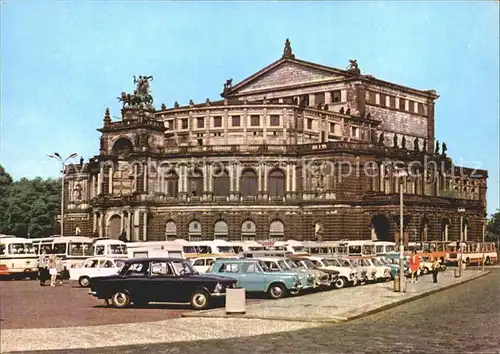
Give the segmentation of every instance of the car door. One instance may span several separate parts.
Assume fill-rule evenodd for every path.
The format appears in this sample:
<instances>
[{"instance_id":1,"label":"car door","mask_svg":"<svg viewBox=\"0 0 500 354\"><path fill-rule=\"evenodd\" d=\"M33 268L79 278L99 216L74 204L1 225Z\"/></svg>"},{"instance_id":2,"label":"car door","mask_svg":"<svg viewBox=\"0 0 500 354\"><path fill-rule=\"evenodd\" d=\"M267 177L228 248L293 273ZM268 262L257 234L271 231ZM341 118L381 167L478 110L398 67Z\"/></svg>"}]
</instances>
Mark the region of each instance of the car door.
<instances>
[{"instance_id":1,"label":"car door","mask_svg":"<svg viewBox=\"0 0 500 354\"><path fill-rule=\"evenodd\" d=\"M266 280L265 277L259 268L257 262L249 262L247 263L242 263L240 271L240 276L241 282L247 291L265 291L266 286L265 285Z\"/></svg>"},{"instance_id":2,"label":"car door","mask_svg":"<svg viewBox=\"0 0 500 354\"><path fill-rule=\"evenodd\" d=\"M101 260L99 264L99 268L97 270L98 275L101 276L106 276L111 275L116 273L116 269L112 260L108 260L104 259L105 260Z\"/></svg>"},{"instance_id":3,"label":"car door","mask_svg":"<svg viewBox=\"0 0 500 354\"><path fill-rule=\"evenodd\" d=\"M164 302L173 301L173 298L171 284L171 280L176 276L169 262L165 261L151 261L151 267L150 274L147 281L147 287L152 301Z\"/></svg>"}]
</instances>

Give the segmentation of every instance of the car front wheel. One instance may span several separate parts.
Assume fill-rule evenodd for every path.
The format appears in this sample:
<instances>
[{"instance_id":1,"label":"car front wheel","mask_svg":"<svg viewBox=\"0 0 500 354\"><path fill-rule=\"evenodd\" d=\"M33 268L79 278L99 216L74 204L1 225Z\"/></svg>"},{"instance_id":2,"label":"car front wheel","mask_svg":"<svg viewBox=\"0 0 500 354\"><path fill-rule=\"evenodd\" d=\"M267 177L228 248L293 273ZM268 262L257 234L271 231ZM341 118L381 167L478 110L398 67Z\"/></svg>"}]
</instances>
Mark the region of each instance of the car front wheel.
<instances>
[{"instance_id":1,"label":"car front wheel","mask_svg":"<svg viewBox=\"0 0 500 354\"><path fill-rule=\"evenodd\" d=\"M88 287L90 282L90 281L89 277L85 276L79 278L78 282L81 287Z\"/></svg>"},{"instance_id":2,"label":"car front wheel","mask_svg":"<svg viewBox=\"0 0 500 354\"><path fill-rule=\"evenodd\" d=\"M202 310L208 307L209 298L206 292L202 290L197 290L199 291L196 291L192 294L190 302L191 306L194 310Z\"/></svg>"},{"instance_id":3,"label":"car front wheel","mask_svg":"<svg viewBox=\"0 0 500 354\"><path fill-rule=\"evenodd\" d=\"M344 277L339 277L335 283L335 288L338 289L346 287L348 282L347 283L347 279Z\"/></svg>"},{"instance_id":4,"label":"car front wheel","mask_svg":"<svg viewBox=\"0 0 500 354\"><path fill-rule=\"evenodd\" d=\"M268 294L272 299L276 299L283 298L285 295L285 289L283 285L278 283L273 283L275 284L271 284L268 290Z\"/></svg>"},{"instance_id":5,"label":"car front wheel","mask_svg":"<svg viewBox=\"0 0 500 354\"><path fill-rule=\"evenodd\" d=\"M429 272L428 268L423 268L422 273L425 275L429 273Z\"/></svg>"},{"instance_id":6,"label":"car front wheel","mask_svg":"<svg viewBox=\"0 0 500 354\"><path fill-rule=\"evenodd\" d=\"M119 291L114 294L111 299L113 306L117 308L123 308L127 307L130 303L130 297L127 293L123 291Z\"/></svg>"}]
</instances>

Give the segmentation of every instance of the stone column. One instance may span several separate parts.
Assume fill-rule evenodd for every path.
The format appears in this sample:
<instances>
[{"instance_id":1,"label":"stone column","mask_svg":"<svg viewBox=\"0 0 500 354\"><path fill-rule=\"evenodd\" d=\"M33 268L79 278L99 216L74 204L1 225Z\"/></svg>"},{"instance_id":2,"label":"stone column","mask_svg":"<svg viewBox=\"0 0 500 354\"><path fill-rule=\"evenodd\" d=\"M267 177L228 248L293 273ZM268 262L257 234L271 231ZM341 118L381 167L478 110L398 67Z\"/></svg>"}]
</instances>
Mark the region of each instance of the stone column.
<instances>
[{"instance_id":1,"label":"stone column","mask_svg":"<svg viewBox=\"0 0 500 354\"><path fill-rule=\"evenodd\" d=\"M213 177L212 172L213 167L212 164L210 164L208 170L208 192L211 194L213 194Z\"/></svg>"},{"instance_id":2,"label":"stone column","mask_svg":"<svg viewBox=\"0 0 500 354\"><path fill-rule=\"evenodd\" d=\"M146 210L144 213L143 211L143 232L142 239L143 241L147 241L148 237L147 238L147 233L148 229L147 228L147 216L148 214Z\"/></svg>"},{"instance_id":3,"label":"stone column","mask_svg":"<svg viewBox=\"0 0 500 354\"><path fill-rule=\"evenodd\" d=\"M98 174L98 179L97 183L98 183L97 187L97 191L98 195L101 195L102 193L103 175L104 172L103 169L102 161L100 165L100 170Z\"/></svg>"},{"instance_id":4,"label":"stone column","mask_svg":"<svg viewBox=\"0 0 500 354\"><path fill-rule=\"evenodd\" d=\"M261 163L258 168L258 193L262 193L263 190L262 185L263 166Z\"/></svg>"},{"instance_id":5,"label":"stone column","mask_svg":"<svg viewBox=\"0 0 500 354\"><path fill-rule=\"evenodd\" d=\"M95 198L96 195L95 194L96 191L95 186L95 175L93 175L91 179L91 192L90 199Z\"/></svg>"},{"instance_id":6,"label":"stone column","mask_svg":"<svg viewBox=\"0 0 500 354\"><path fill-rule=\"evenodd\" d=\"M284 192L289 193L291 190L291 175L290 171L291 171L289 162L288 164L287 162L286 171L286 191Z\"/></svg>"},{"instance_id":7,"label":"stone column","mask_svg":"<svg viewBox=\"0 0 500 354\"><path fill-rule=\"evenodd\" d=\"M148 191L148 166L146 162L143 166L143 189L146 194Z\"/></svg>"},{"instance_id":8,"label":"stone column","mask_svg":"<svg viewBox=\"0 0 500 354\"><path fill-rule=\"evenodd\" d=\"M99 236L100 238L104 237L104 220L105 216L103 212L100 212L99 217Z\"/></svg>"},{"instance_id":9,"label":"stone column","mask_svg":"<svg viewBox=\"0 0 500 354\"><path fill-rule=\"evenodd\" d=\"M204 196L206 196L208 191L208 183L209 185L208 176L208 166L206 162L205 162L203 166L203 192ZM206 124L210 124L208 122L208 120Z\"/></svg>"},{"instance_id":10,"label":"stone column","mask_svg":"<svg viewBox=\"0 0 500 354\"><path fill-rule=\"evenodd\" d=\"M329 104L332 103L331 94L331 92L329 91L325 92L324 91L325 99L325 104Z\"/></svg>"},{"instance_id":11,"label":"stone column","mask_svg":"<svg viewBox=\"0 0 500 354\"><path fill-rule=\"evenodd\" d=\"M108 183L108 194L113 194L113 173L114 169L113 165L111 165L108 174L109 178Z\"/></svg>"},{"instance_id":12,"label":"stone column","mask_svg":"<svg viewBox=\"0 0 500 354\"><path fill-rule=\"evenodd\" d=\"M292 175L292 192L295 193L296 193L296 165L294 162L291 167Z\"/></svg>"},{"instance_id":13,"label":"stone column","mask_svg":"<svg viewBox=\"0 0 500 354\"><path fill-rule=\"evenodd\" d=\"M133 240L135 241L139 241L140 229L139 231L140 223L140 212L136 210L133 213Z\"/></svg>"},{"instance_id":14,"label":"stone column","mask_svg":"<svg viewBox=\"0 0 500 354\"><path fill-rule=\"evenodd\" d=\"M137 187L137 177L138 171L137 166L138 165L134 164L134 169L133 182L134 180L133 185L133 192L137 192L138 188Z\"/></svg>"},{"instance_id":15,"label":"stone column","mask_svg":"<svg viewBox=\"0 0 500 354\"><path fill-rule=\"evenodd\" d=\"M126 222L127 220L126 227L126 231L128 240L132 240L131 233L131 214L130 210L127 210L126 213Z\"/></svg>"},{"instance_id":16,"label":"stone column","mask_svg":"<svg viewBox=\"0 0 500 354\"><path fill-rule=\"evenodd\" d=\"M121 218L120 223L120 232L121 234L121 230L125 229L124 228L124 213L122 210L120 214Z\"/></svg>"},{"instance_id":17,"label":"stone column","mask_svg":"<svg viewBox=\"0 0 500 354\"><path fill-rule=\"evenodd\" d=\"M93 214L93 233L95 233L97 231L98 217L97 213L95 211Z\"/></svg>"},{"instance_id":18,"label":"stone column","mask_svg":"<svg viewBox=\"0 0 500 354\"><path fill-rule=\"evenodd\" d=\"M267 195L268 189L268 166L266 162L264 165L264 174L263 179L264 187L264 191Z\"/></svg>"},{"instance_id":19,"label":"stone column","mask_svg":"<svg viewBox=\"0 0 500 354\"><path fill-rule=\"evenodd\" d=\"M238 162L236 166L236 188L235 188L237 193L241 193L240 188L241 170L241 163Z\"/></svg>"}]
</instances>

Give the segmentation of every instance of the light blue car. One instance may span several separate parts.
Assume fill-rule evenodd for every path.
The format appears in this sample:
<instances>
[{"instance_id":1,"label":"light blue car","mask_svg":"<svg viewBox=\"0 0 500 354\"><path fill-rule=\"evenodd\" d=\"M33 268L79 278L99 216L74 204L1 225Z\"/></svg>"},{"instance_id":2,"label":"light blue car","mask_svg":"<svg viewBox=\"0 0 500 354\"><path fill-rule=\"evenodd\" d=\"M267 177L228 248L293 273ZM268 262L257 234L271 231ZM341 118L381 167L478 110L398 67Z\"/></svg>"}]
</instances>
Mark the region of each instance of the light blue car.
<instances>
[{"instance_id":1,"label":"light blue car","mask_svg":"<svg viewBox=\"0 0 500 354\"><path fill-rule=\"evenodd\" d=\"M229 277L237 280L237 286L244 288L248 292L264 292L274 299L278 299L283 297L288 294L296 295L302 290L303 286L297 273L287 272L271 272L263 262L255 259L217 259L208 270L205 274L211 274Z\"/></svg>"}]
</instances>

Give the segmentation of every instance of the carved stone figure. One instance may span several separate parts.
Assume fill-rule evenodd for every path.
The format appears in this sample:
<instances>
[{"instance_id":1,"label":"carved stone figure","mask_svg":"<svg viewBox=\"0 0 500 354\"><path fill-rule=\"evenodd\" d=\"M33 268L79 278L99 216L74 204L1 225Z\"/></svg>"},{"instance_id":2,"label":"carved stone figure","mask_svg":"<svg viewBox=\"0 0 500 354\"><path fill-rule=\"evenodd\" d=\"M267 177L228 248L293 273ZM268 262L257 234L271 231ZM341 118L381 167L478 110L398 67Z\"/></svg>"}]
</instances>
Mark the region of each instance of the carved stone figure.
<instances>
[{"instance_id":1,"label":"carved stone figure","mask_svg":"<svg viewBox=\"0 0 500 354\"><path fill-rule=\"evenodd\" d=\"M82 197L82 188L79 182L78 182L74 188L74 199L77 201L81 201Z\"/></svg>"},{"instance_id":2,"label":"carved stone figure","mask_svg":"<svg viewBox=\"0 0 500 354\"><path fill-rule=\"evenodd\" d=\"M283 54L282 58L285 59L294 59L295 57L295 55L294 55L291 47L291 43L288 38L287 38L285 42L284 51L283 49Z\"/></svg>"},{"instance_id":3,"label":"carved stone figure","mask_svg":"<svg viewBox=\"0 0 500 354\"><path fill-rule=\"evenodd\" d=\"M419 142L418 138L415 138L414 141L414 151L419 151Z\"/></svg>"},{"instance_id":4,"label":"carved stone figure","mask_svg":"<svg viewBox=\"0 0 500 354\"><path fill-rule=\"evenodd\" d=\"M385 137L383 132L381 132L379 136L379 138L378 143L382 145L384 145Z\"/></svg>"},{"instance_id":5,"label":"carved stone figure","mask_svg":"<svg viewBox=\"0 0 500 354\"><path fill-rule=\"evenodd\" d=\"M346 115L350 115L351 113L350 107L349 109L348 107L345 113Z\"/></svg>"},{"instance_id":6,"label":"carved stone figure","mask_svg":"<svg viewBox=\"0 0 500 354\"><path fill-rule=\"evenodd\" d=\"M393 147L398 147L398 139L396 134L394 134L393 139Z\"/></svg>"},{"instance_id":7,"label":"carved stone figure","mask_svg":"<svg viewBox=\"0 0 500 354\"><path fill-rule=\"evenodd\" d=\"M347 71L352 72L358 75L360 74L360 70L356 59L349 59L349 66L347 67Z\"/></svg>"},{"instance_id":8,"label":"carved stone figure","mask_svg":"<svg viewBox=\"0 0 500 354\"><path fill-rule=\"evenodd\" d=\"M424 139L422 151L425 152L427 151L427 139Z\"/></svg>"},{"instance_id":9,"label":"carved stone figure","mask_svg":"<svg viewBox=\"0 0 500 354\"><path fill-rule=\"evenodd\" d=\"M435 154L439 154L439 140L437 140L436 143L435 150Z\"/></svg>"},{"instance_id":10,"label":"carved stone figure","mask_svg":"<svg viewBox=\"0 0 500 354\"><path fill-rule=\"evenodd\" d=\"M122 91L118 100L123 103L123 107L136 107L140 106L151 107L153 103L153 99L150 93L149 86L149 81L154 79L152 76L140 76L137 79L134 75L134 84L136 84L136 89L133 94L128 94Z\"/></svg>"},{"instance_id":11,"label":"carved stone figure","mask_svg":"<svg viewBox=\"0 0 500 354\"><path fill-rule=\"evenodd\" d=\"M445 144L443 141L442 146L442 155L445 156L446 156L447 148L446 142Z\"/></svg>"},{"instance_id":12,"label":"carved stone figure","mask_svg":"<svg viewBox=\"0 0 500 354\"><path fill-rule=\"evenodd\" d=\"M401 146L404 150L406 147L406 139L404 135L403 135L401 143Z\"/></svg>"},{"instance_id":13,"label":"carved stone figure","mask_svg":"<svg viewBox=\"0 0 500 354\"><path fill-rule=\"evenodd\" d=\"M344 107L341 107L339 112L340 114L344 114Z\"/></svg>"}]
</instances>

